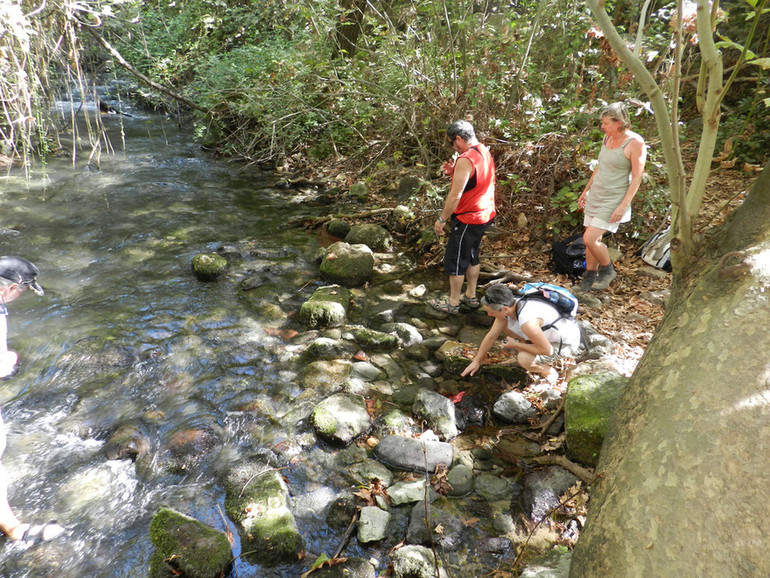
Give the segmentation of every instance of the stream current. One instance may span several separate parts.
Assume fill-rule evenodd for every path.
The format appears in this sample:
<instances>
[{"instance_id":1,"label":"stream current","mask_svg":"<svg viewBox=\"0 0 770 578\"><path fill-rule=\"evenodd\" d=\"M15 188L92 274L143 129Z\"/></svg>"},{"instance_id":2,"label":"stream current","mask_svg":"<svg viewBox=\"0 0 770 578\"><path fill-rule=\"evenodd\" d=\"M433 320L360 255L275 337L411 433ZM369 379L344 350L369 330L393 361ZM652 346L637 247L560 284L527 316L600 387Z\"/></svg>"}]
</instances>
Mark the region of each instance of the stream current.
<instances>
[{"instance_id":1,"label":"stream current","mask_svg":"<svg viewBox=\"0 0 770 578\"><path fill-rule=\"evenodd\" d=\"M285 454L302 453L303 466L283 471L290 485L298 526L306 540L307 559L290 567L258 568L239 558L233 576L299 576L321 552L331 555L340 537L325 526L321 508L335 496L325 459L329 449L297 441L309 433L293 431L289 420L282 421L299 392L294 384L295 370L280 362L285 343L265 329L258 303L233 275L216 283L202 283L193 277L190 264L195 254L250 243L254 248L249 266L271 272L256 295L271 298L286 314L296 310L318 284L317 266L312 263L319 239L285 224L292 218L320 211L297 192L277 189L279 175L209 157L193 140L191 133L163 116L104 117L116 152L102 155L98 166L84 154L74 163L67 156L34 167L28 180L18 167L0 179L0 254L25 256L39 267L43 298L29 292L9 306L9 349L18 352L22 364L16 377L0 383L0 399L9 444L2 460L11 477L10 504L22 521L40 523L55 519L67 528L66 534L51 542L27 548L19 544L0 543L0 576L114 577L146 576L152 546L147 529L157 508L166 505L234 536L233 555L241 554L236 528L224 513L221 473L242 457L279 448ZM108 460L103 449L107 436L123 423L141 424L157 458L141 473L131 460ZM175 458L167 449L205 431L203 458L167 467Z\"/></svg>"}]
</instances>

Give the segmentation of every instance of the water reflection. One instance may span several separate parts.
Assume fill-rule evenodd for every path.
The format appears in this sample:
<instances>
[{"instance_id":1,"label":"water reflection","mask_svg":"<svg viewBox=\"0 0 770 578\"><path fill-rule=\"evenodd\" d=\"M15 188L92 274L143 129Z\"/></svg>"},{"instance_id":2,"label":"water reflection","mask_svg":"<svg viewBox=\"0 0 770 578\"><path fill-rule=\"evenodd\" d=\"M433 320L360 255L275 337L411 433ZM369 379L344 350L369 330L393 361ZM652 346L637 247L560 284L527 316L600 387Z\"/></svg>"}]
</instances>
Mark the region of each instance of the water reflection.
<instances>
[{"instance_id":1,"label":"water reflection","mask_svg":"<svg viewBox=\"0 0 770 578\"><path fill-rule=\"evenodd\" d=\"M313 208L295 201L294 192L273 189L274 175L206 156L187 133L160 116L104 119L118 143L123 130L127 149L100 158L99 165L64 158L34 168L29 182L21 172L0 179L5 230L0 235L0 253L24 255L38 265L46 296L12 304L9 319L9 345L23 360L22 370L13 380L0 384L0 398L8 430L8 448L2 460L13 477L9 501L22 519L41 523L55 518L68 528L67 538L32 552L12 543L0 548L0 573L4 576L145 576L152 547L147 534L150 518L159 506L168 505L224 531L228 523L222 514L219 474L244 454L266 454L296 434L277 418L290 410L295 370L278 363L284 342L265 333L259 307L238 285L250 269L270 268L259 291L287 313L300 304L302 287L313 283L311 259L317 247L316 240L284 225L288 219ZM195 254L247 242L255 247L254 259L219 283L203 284L193 278L189 264ZM145 460L107 460L104 451L106 438L124 423L145 431L153 447ZM297 575L296 569L262 571L239 561L238 576ZM302 532L310 536L320 523L308 514ZM313 485L314 500L327 500L329 490ZM304 480L298 479L297 492L305 494Z\"/></svg>"}]
</instances>

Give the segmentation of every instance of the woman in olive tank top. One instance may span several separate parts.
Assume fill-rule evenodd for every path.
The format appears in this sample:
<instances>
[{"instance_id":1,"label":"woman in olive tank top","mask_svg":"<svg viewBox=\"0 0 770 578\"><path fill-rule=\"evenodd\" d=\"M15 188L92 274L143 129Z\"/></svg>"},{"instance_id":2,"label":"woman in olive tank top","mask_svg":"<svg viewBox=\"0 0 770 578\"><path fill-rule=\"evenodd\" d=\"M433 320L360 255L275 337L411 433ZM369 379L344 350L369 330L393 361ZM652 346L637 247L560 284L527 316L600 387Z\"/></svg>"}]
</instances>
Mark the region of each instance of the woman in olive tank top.
<instances>
[{"instance_id":1,"label":"woman in olive tank top","mask_svg":"<svg viewBox=\"0 0 770 578\"><path fill-rule=\"evenodd\" d=\"M620 223L629 221L631 217L631 203L641 183L646 157L646 146L642 137L629 129L629 116L624 103L613 103L601 113L601 126L605 136L599 155L597 166L578 200L578 205L584 212L585 231L583 237L586 248L586 269L581 283L573 287L577 291L582 292L606 289L617 275L602 237L607 232L615 233Z\"/></svg>"}]
</instances>

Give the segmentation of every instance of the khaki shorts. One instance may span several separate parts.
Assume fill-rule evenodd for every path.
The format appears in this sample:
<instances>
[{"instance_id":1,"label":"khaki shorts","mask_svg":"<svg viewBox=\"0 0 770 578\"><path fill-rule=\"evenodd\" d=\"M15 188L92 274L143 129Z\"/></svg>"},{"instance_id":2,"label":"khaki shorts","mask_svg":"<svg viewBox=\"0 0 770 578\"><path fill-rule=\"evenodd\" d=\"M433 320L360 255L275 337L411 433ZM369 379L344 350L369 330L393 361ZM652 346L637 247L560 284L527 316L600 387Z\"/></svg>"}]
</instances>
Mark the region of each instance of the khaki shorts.
<instances>
[{"instance_id":1,"label":"khaki shorts","mask_svg":"<svg viewBox=\"0 0 770 578\"><path fill-rule=\"evenodd\" d=\"M552 365L557 361L561 359L574 357L574 353L573 348L567 345L563 345L559 350L559 344L552 344L553 352L551 355L539 355L535 356L534 361L536 364L543 365Z\"/></svg>"},{"instance_id":2,"label":"khaki shorts","mask_svg":"<svg viewBox=\"0 0 770 578\"><path fill-rule=\"evenodd\" d=\"M616 233L619 227L620 222L612 223L602 220L597 217L591 217L586 215L584 219L583 225L587 227L591 226L600 229L605 230L611 233Z\"/></svg>"}]
</instances>

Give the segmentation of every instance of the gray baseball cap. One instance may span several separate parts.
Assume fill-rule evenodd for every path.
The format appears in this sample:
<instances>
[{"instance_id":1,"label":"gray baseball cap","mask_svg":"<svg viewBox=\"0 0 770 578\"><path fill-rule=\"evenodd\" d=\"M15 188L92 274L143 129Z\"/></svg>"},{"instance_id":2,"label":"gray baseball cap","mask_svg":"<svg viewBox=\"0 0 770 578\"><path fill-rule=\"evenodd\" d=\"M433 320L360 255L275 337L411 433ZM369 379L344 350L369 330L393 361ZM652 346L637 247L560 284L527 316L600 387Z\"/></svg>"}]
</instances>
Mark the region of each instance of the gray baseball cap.
<instances>
[{"instance_id":1,"label":"gray baseball cap","mask_svg":"<svg viewBox=\"0 0 770 578\"><path fill-rule=\"evenodd\" d=\"M15 256L0 256L0 277L10 280L23 286L27 286L37 294L41 296L44 294L44 289L37 283L36 278L39 273L38 268L31 262L23 258Z\"/></svg>"}]
</instances>

